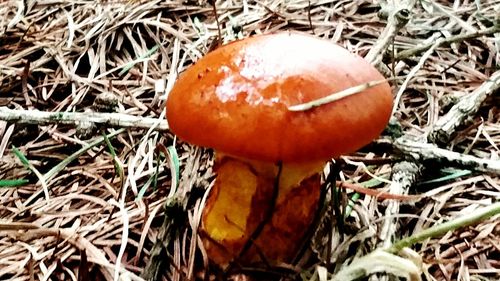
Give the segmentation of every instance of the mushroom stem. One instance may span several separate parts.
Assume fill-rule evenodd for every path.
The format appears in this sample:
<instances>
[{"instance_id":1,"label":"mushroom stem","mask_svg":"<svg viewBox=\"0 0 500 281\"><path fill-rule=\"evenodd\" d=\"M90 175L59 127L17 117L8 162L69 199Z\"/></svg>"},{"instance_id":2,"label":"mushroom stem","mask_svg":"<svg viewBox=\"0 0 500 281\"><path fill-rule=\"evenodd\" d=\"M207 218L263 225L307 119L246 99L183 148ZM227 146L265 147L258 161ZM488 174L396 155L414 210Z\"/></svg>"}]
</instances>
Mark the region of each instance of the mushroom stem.
<instances>
[{"instance_id":1,"label":"mushroom stem","mask_svg":"<svg viewBox=\"0 0 500 281\"><path fill-rule=\"evenodd\" d=\"M320 173L324 165L324 162L304 163L285 163L278 165L268 162L262 162L237 158L225 155L218 155L214 168L217 175L216 181L209 195L202 219L203 242L208 254L213 261L224 267L228 265L233 261L243 264L289 262L294 257L300 246L303 238L314 219L318 206L321 186Z\"/></svg>"}]
</instances>

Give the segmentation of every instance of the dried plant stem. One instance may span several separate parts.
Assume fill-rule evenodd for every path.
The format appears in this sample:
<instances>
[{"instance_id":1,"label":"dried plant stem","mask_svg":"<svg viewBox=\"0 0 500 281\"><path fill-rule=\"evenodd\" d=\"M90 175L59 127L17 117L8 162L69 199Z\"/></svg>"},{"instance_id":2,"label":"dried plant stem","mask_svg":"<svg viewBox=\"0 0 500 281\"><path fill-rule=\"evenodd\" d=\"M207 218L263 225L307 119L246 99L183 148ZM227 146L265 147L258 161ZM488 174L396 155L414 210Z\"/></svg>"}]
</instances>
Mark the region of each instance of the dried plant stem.
<instances>
[{"instance_id":1,"label":"dried plant stem","mask_svg":"<svg viewBox=\"0 0 500 281\"><path fill-rule=\"evenodd\" d=\"M413 245L426 239L439 236L462 227L468 226L489 218L495 215L500 214L500 202L496 202L486 207L477 210L473 212L463 216L441 224L438 224L432 227L426 229L412 236L403 239L393 244L387 251L391 253L397 253L406 247Z\"/></svg>"},{"instance_id":2,"label":"dried plant stem","mask_svg":"<svg viewBox=\"0 0 500 281\"><path fill-rule=\"evenodd\" d=\"M19 123L22 124L35 124L39 125L58 124L74 125L75 126L83 122L88 122L104 126L112 126L130 128L144 128L148 129L154 127L159 131L164 131L168 130L168 125L166 120L161 120L156 118L135 116L126 114L116 113L81 112L48 112L32 110L16 109L10 109L6 107L0 107L0 120Z\"/></svg>"},{"instance_id":3,"label":"dried plant stem","mask_svg":"<svg viewBox=\"0 0 500 281\"><path fill-rule=\"evenodd\" d=\"M386 79L382 80L370 81L369 82L351 87L346 89L339 92L333 93L331 94L313 101L295 105L288 107L288 111L304 111L309 110L322 105L343 99L350 96L360 93L368 89L389 81Z\"/></svg>"},{"instance_id":4,"label":"dried plant stem","mask_svg":"<svg viewBox=\"0 0 500 281\"><path fill-rule=\"evenodd\" d=\"M399 2L398 5L391 6L385 7L388 11L388 21L386 26L376 43L370 50L365 57L365 59L374 65L376 65L381 62L384 53L388 46L392 41L394 37L400 29L406 25L410 18L409 13L416 2L413 0L406 1L394 1Z\"/></svg>"},{"instance_id":5,"label":"dried plant stem","mask_svg":"<svg viewBox=\"0 0 500 281\"><path fill-rule=\"evenodd\" d=\"M456 128L470 120L474 114L478 111L482 103L487 97L500 88L500 71L496 71L491 77L472 93L461 100L449 110L449 112L438 120L429 136L429 140L432 142L437 142L446 143L455 132Z\"/></svg>"},{"instance_id":6,"label":"dried plant stem","mask_svg":"<svg viewBox=\"0 0 500 281\"><path fill-rule=\"evenodd\" d=\"M500 175L500 160L494 160L484 159L451 151L449 150L440 148L433 144L414 141L404 138L399 138L394 143L394 147L396 148L404 154L410 156L419 162L430 160L436 162L447 163L482 172Z\"/></svg>"},{"instance_id":7,"label":"dried plant stem","mask_svg":"<svg viewBox=\"0 0 500 281\"><path fill-rule=\"evenodd\" d=\"M494 25L494 26L481 30L475 32L471 32L457 35L448 37L443 39L440 43L443 44L447 44L464 41L465 40L476 38L487 35L491 35L495 33L500 32L500 25ZM394 59L400 60L408 58L419 54L427 50L435 45L435 42L430 42L425 44L419 45L411 49L399 52Z\"/></svg>"}]
</instances>

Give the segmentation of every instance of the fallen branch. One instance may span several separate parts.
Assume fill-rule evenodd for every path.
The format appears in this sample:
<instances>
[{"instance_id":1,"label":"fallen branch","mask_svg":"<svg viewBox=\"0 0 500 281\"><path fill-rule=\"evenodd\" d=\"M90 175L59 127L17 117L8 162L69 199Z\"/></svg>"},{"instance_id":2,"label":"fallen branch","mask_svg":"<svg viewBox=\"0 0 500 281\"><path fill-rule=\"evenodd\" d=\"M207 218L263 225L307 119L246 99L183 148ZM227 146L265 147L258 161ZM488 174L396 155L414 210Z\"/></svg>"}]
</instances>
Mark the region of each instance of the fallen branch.
<instances>
[{"instance_id":1,"label":"fallen branch","mask_svg":"<svg viewBox=\"0 0 500 281\"><path fill-rule=\"evenodd\" d=\"M424 196L414 195L415 196L407 195L410 189L416 181L421 170L421 165L413 162L403 161L395 164L393 168L392 179L389 189L389 193L393 195L398 195L402 197L416 197L421 198ZM395 214L399 214L400 206L400 201L396 200L390 200L387 205L383 218L383 222L379 234L380 241L379 245L384 248L389 247L393 241L393 237L396 232L398 225L398 218Z\"/></svg>"},{"instance_id":2,"label":"fallen branch","mask_svg":"<svg viewBox=\"0 0 500 281\"><path fill-rule=\"evenodd\" d=\"M406 25L410 18L411 11L415 3L415 0L410 0L406 1L402 1L396 6L390 6L382 7L383 12L379 13L386 16L388 21L386 26L374 46L373 46L365 57L365 59L375 66L381 62L383 56L389 45L393 40L399 30Z\"/></svg>"},{"instance_id":3,"label":"fallen branch","mask_svg":"<svg viewBox=\"0 0 500 281\"><path fill-rule=\"evenodd\" d=\"M434 162L446 163L452 166L458 166L482 172L500 175L500 160L494 160L484 159L440 148L433 144L414 141L410 140L407 138L399 138L394 143L394 147L404 154L413 158L418 162L426 161L430 160Z\"/></svg>"},{"instance_id":4,"label":"fallen branch","mask_svg":"<svg viewBox=\"0 0 500 281\"><path fill-rule=\"evenodd\" d=\"M469 95L463 98L449 110L449 112L438 120L435 124L433 129L428 138L432 142L447 143L458 127L468 122L476 113L485 99L497 90L500 89L500 71L496 71L492 76L479 87Z\"/></svg>"},{"instance_id":5,"label":"fallen branch","mask_svg":"<svg viewBox=\"0 0 500 281\"><path fill-rule=\"evenodd\" d=\"M11 109L4 106L0 108L0 120L17 123L18 124L34 124L38 125L61 124L77 126L82 123L92 123L96 125L114 127L133 128L148 129L152 127L159 131L164 131L168 130L168 125L166 120L162 119L148 117L144 117L118 113L81 112L47 112L35 110Z\"/></svg>"}]
</instances>

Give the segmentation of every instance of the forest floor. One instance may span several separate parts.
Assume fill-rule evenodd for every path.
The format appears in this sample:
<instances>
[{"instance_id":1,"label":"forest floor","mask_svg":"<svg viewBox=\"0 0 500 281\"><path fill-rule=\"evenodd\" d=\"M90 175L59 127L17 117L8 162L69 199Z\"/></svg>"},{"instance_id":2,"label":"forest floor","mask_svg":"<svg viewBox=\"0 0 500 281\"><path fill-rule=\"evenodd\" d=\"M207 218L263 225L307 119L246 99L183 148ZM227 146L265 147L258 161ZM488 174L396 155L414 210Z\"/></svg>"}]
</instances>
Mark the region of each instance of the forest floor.
<instances>
[{"instance_id":1,"label":"forest floor","mask_svg":"<svg viewBox=\"0 0 500 281\"><path fill-rule=\"evenodd\" d=\"M437 1L229 0L216 2L217 22L212 5L203 1L83 1L3 1L0 5L0 213L0 280L182 280L226 278L237 280L255 279L342 280L371 274L369 280L389 280L388 276L408 277L417 280L500 280L500 110L500 1ZM177 141L169 131L165 119L165 99L179 73L217 46L219 34L223 43L257 34L285 31L304 32L334 42L365 58L391 80L395 104L390 128L380 138L358 152L341 158L341 179L346 182L401 196L397 199L366 195L349 190L344 191L346 216L341 230L326 209L303 254L296 262L275 268L253 269L234 268L224 273L210 265L197 238L203 195L213 180L213 152Z\"/></svg>"}]
</instances>

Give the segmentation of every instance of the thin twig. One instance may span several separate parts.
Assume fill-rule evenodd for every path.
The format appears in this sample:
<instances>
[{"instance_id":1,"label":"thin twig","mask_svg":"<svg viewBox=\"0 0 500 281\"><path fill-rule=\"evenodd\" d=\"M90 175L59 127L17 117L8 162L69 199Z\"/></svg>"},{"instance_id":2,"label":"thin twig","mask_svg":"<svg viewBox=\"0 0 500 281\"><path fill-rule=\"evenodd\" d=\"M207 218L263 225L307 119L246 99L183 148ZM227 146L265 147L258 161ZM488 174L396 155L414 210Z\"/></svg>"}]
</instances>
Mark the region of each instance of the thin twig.
<instances>
[{"instance_id":1,"label":"thin twig","mask_svg":"<svg viewBox=\"0 0 500 281\"><path fill-rule=\"evenodd\" d=\"M310 28L313 34L315 34L314 27L312 22L311 13L311 2L312 1L308 0L308 2L307 17L309 22Z\"/></svg>"},{"instance_id":2,"label":"thin twig","mask_svg":"<svg viewBox=\"0 0 500 281\"><path fill-rule=\"evenodd\" d=\"M419 141L413 141L407 138L399 138L394 143L394 147L404 154L410 156L421 164L424 161L431 161L441 163L448 163L448 164L483 172L500 175L500 160L493 160L485 159L463 154L438 147L436 145Z\"/></svg>"},{"instance_id":3,"label":"thin twig","mask_svg":"<svg viewBox=\"0 0 500 281\"><path fill-rule=\"evenodd\" d=\"M326 104L331 103L362 92L368 89L386 82L390 79L383 79L385 80L370 81L366 83L348 88L339 92L334 93L318 99L308 102L291 106L287 108L290 111L305 111Z\"/></svg>"},{"instance_id":4,"label":"thin twig","mask_svg":"<svg viewBox=\"0 0 500 281\"><path fill-rule=\"evenodd\" d=\"M436 237L457 229L461 227L469 226L496 215L500 214L500 202L497 202L466 215L441 224L438 224L416 234L398 241L386 250L391 253L397 253L404 248L411 246L419 242L421 242L429 238Z\"/></svg>"},{"instance_id":5,"label":"thin twig","mask_svg":"<svg viewBox=\"0 0 500 281\"><path fill-rule=\"evenodd\" d=\"M388 11L388 21L386 27L385 27L375 45L373 46L365 57L365 59L371 63L372 65L376 65L381 62L383 54L387 50L387 46L391 43L393 39L399 30L406 25L406 23L411 19L409 14L415 4L415 0L409 0L407 1L401 1L398 6L385 7Z\"/></svg>"},{"instance_id":6,"label":"thin twig","mask_svg":"<svg viewBox=\"0 0 500 281\"><path fill-rule=\"evenodd\" d=\"M419 174L420 166L412 162L402 161L403 162L396 163L393 168L392 182L389 187L389 193L392 195L408 196L409 189L415 182ZM383 221L379 234L381 247L387 247L392 243L394 234L396 233L397 227L397 219L396 214L399 214L400 204L399 200L390 200L385 210Z\"/></svg>"},{"instance_id":7,"label":"thin twig","mask_svg":"<svg viewBox=\"0 0 500 281\"><path fill-rule=\"evenodd\" d=\"M0 120L18 123L19 124L35 124L39 125L60 124L71 125L76 126L83 122L88 122L103 126L113 126L127 128L137 128L148 129L153 127L159 131L164 131L168 130L168 125L166 120L161 120L156 118L135 116L127 114L117 113L82 112L47 112L35 110L14 109L10 109L6 107L0 107Z\"/></svg>"},{"instance_id":8,"label":"thin twig","mask_svg":"<svg viewBox=\"0 0 500 281\"><path fill-rule=\"evenodd\" d=\"M466 33L448 37L442 39L441 44L448 44L457 42L461 42L470 39L472 39L487 35L491 35L500 32L500 26L495 26L497 25L481 30L474 32ZM435 42L429 42L429 43L416 46L414 48L399 52L396 56L396 60L400 60L408 58L419 54L427 50L435 45Z\"/></svg>"}]
</instances>

